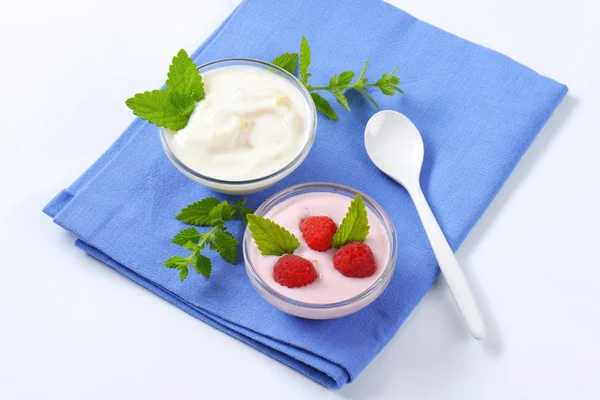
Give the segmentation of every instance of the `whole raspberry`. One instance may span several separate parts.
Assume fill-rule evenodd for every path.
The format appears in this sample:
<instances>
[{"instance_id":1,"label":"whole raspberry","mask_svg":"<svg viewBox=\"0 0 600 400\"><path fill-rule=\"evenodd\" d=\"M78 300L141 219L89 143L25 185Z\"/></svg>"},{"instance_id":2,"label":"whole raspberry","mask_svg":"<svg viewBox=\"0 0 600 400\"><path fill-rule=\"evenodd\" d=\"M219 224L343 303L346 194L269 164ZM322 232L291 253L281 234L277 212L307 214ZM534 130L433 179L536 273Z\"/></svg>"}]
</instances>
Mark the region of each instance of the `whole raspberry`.
<instances>
[{"instance_id":1,"label":"whole raspberry","mask_svg":"<svg viewBox=\"0 0 600 400\"><path fill-rule=\"evenodd\" d=\"M333 260L334 267L345 276L360 278L368 277L374 274L377 268L374 256L369 246L360 242L351 242L341 247L335 254Z\"/></svg>"},{"instance_id":2,"label":"whole raspberry","mask_svg":"<svg viewBox=\"0 0 600 400\"><path fill-rule=\"evenodd\" d=\"M283 286L294 288L305 286L314 282L318 276L313 264L313 263L306 259L292 254L286 254L279 259L276 263L273 270L273 277L276 282Z\"/></svg>"},{"instance_id":3,"label":"whole raspberry","mask_svg":"<svg viewBox=\"0 0 600 400\"><path fill-rule=\"evenodd\" d=\"M332 241L333 237L337 230L337 225L331 218L324 216L311 216L301 221L300 228L305 241L310 248L317 251L325 251L331 248Z\"/></svg>"}]
</instances>

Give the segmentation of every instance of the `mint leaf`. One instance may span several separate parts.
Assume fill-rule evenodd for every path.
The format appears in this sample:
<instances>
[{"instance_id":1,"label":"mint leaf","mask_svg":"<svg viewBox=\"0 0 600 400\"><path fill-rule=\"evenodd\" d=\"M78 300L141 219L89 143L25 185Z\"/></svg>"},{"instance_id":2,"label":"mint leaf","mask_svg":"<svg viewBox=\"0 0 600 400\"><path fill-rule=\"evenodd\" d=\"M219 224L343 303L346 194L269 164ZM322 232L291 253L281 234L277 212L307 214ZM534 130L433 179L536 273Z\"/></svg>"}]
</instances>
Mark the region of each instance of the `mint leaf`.
<instances>
[{"instance_id":1,"label":"mint leaf","mask_svg":"<svg viewBox=\"0 0 600 400\"><path fill-rule=\"evenodd\" d=\"M180 267L180 271L179 278L180 276L180 281L184 281L187 277L189 272L187 265L181 268Z\"/></svg>"},{"instance_id":2,"label":"mint leaf","mask_svg":"<svg viewBox=\"0 0 600 400\"><path fill-rule=\"evenodd\" d=\"M332 245L337 248L351 242L360 242L364 241L368 234L370 228L368 222L366 207L359 193L350 204L348 211L333 238Z\"/></svg>"},{"instance_id":3,"label":"mint leaf","mask_svg":"<svg viewBox=\"0 0 600 400\"><path fill-rule=\"evenodd\" d=\"M241 217L244 224L245 225L247 225L248 221L247 220L247 215L253 213L253 209L245 206L247 199L242 199L244 200L240 200L236 203L235 210L235 218L239 218Z\"/></svg>"},{"instance_id":4,"label":"mint leaf","mask_svg":"<svg viewBox=\"0 0 600 400\"><path fill-rule=\"evenodd\" d=\"M185 97L189 97L194 103L202 100L205 96L202 79L200 75L197 67L193 61L182 48L177 55L173 59L170 67L166 84L168 91L176 91L180 93Z\"/></svg>"},{"instance_id":5,"label":"mint leaf","mask_svg":"<svg viewBox=\"0 0 600 400\"><path fill-rule=\"evenodd\" d=\"M168 268L177 269L180 271L180 279L181 281L185 280L188 274L188 269L187 265L188 263L188 259L179 256L175 256L168 259L163 265Z\"/></svg>"},{"instance_id":6,"label":"mint leaf","mask_svg":"<svg viewBox=\"0 0 600 400\"><path fill-rule=\"evenodd\" d=\"M254 212L252 208L248 207L244 207L240 213L240 215L242 218L243 224L246 225L248 224L248 215L253 213Z\"/></svg>"},{"instance_id":7,"label":"mint leaf","mask_svg":"<svg viewBox=\"0 0 600 400\"><path fill-rule=\"evenodd\" d=\"M338 80L338 85L345 86L347 86L352 80L355 74L353 71L345 71L340 74Z\"/></svg>"},{"instance_id":8,"label":"mint leaf","mask_svg":"<svg viewBox=\"0 0 600 400\"><path fill-rule=\"evenodd\" d=\"M195 251L199 248L198 245L191 242L186 242L188 243L182 244L184 245L182 246L191 251Z\"/></svg>"},{"instance_id":9,"label":"mint leaf","mask_svg":"<svg viewBox=\"0 0 600 400\"><path fill-rule=\"evenodd\" d=\"M174 130L183 129L187 124L197 102L205 97L202 79L195 65L183 49L173 59L168 73L167 88L163 90L146 91L126 100L126 104L136 116L162 127Z\"/></svg>"},{"instance_id":10,"label":"mint leaf","mask_svg":"<svg viewBox=\"0 0 600 400\"><path fill-rule=\"evenodd\" d=\"M350 108L347 99L342 90L336 90L338 91L333 91L332 93L335 97L338 103L348 110L349 112L350 110Z\"/></svg>"},{"instance_id":11,"label":"mint leaf","mask_svg":"<svg viewBox=\"0 0 600 400\"><path fill-rule=\"evenodd\" d=\"M236 264L237 258L237 245L239 244L238 240L233 237L229 232L223 231L215 233L213 243L216 249L223 258L228 262L232 264Z\"/></svg>"},{"instance_id":12,"label":"mint leaf","mask_svg":"<svg viewBox=\"0 0 600 400\"><path fill-rule=\"evenodd\" d=\"M164 266L168 268L176 269L180 269L187 266L188 260L188 259L179 256L175 256L168 259L163 265Z\"/></svg>"},{"instance_id":13,"label":"mint leaf","mask_svg":"<svg viewBox=\"0 0 600 400\"><path fill-rule=\"evenodd\" d=\"M357 80L363 83L365 83L367 80L364 76L367 70L370 60L368 58Z\"/></svg>"},{"instance_id":14,"label":"mint leaf","mask_svg":"<svg viewBox=\"0 0 600 400\"><path fill-rule=\"evenodd\" d=\"M384 95L388 95L390 96L395 94L395 89L390 85L386 83L382 83L378 85L378 86L380 90Z\"/></svg>"},{"instance_id":15,"label":"mint leaf","mask_svg":"<svg viewBox=\"0 0 600 400\"><path fill-rule=\"evenodd\" d=\"M404 92L397 86L400 80L395 74L399 68L398 67L388 74L383 74L382 76L375 84L380 90L383 94L388 95L393 95L397 92L402 93Z\"/></svg>"},{"instance_id":16,"label":"mint leaf","mask_svg":"<svg viewBox=\"0 0 600 400\"><path fill-rule=\"evenodd\" d=\"M334 75L330 80L329 85L330 87L334 87L337 86L338 82L338 75Z\"/></svg>"},{"instance_id":17,"label":"mint leaf","mask_svg":"<svg viewBox=\"0 0 600 400\"><path fill-rule=\"evenodd\" d=\"M379 109L379 107L376 101L363 89L358 89L361 94L368 100L378 109Z\"/></svg>"},{"instance_id":18,"label":"mint leaf","mask_svg":"<svg viewBox=\"0 0 600 400\"><path fill-rule=\"evenodd\" d=\"M210 226L212 222L212 218L210 214L213 208L220 204L219 200L213 197L209 197L189 205L181 210L179 214L177 214L175 218L185 223L198 226Z\"/></svg>"},{"instance_id":19,"label":"mint leaf","mask_svg":"<svg viewBox=\"0 0 600 400\"><path fill-rule=\"evenodd\" d=\"M198 244L201 236L200 232L194 228L188 228L178 233L172 240L172 243L183 246L190 242L194 244Z\"/></svg>"},{"instance_id":20,"label":"mint leaf","mask_svg":"<svg viewBox=\"0 0 600 400\"><path fill-rule=\"evenodd\" d=\"M206 278L210 278L211 273L212 269L212 265L210 259L207 257L200 254L198 254L198 255L194 261L193 266L196 272L206 277Z\"/></svg>"},{"instance_id":21,"label":"mint leaf","mask_svg":"<svg viewBox=\"0 0 600 400\"><path fill-rule=\"evenodd\" d=\"M160 127L164 127L174 130L179 130L185 127L195 107L195 103L192 102L182 94L165 90L155 90L150 92L139 93L126 101L126 105L133 110L134 115L155 124Z\"/></svg>"},{"instance_id":22,"label":"mint leaf","mask_svg":"<svg viewBox=\"0 0 600 400\"><path fill-rule=\"evenodd\" d=\"M248 227L262 255L271 255L280 256L284 254L291 254L301 245L296 237L284 228L273 221L263 217L252 214L248 214L248 219L249 223Z\"/></svg>"},{"instance_id":23,"label":"mint leaf","mask_svg":"<svg viewBox=\"0 0 600 400\"><path fill-rule=\"evenodd\" d=\"M285 70L294 75L296 71L298 62L298 53L285 53L273 59L272 64L273 64Z\"/></svg>"},{"instance_id":24,"label":"mint leaf","mask_svg":"<svg viewBox=\"0 0 600 400\"><path fill-rule=\"evenodd\" d=\"M300 79L304 84L306 84L310 75L307 71L310 65L311 53L310 47L306 38L303 36L301 41L300 54L300 67L299 71Z\"/></svg>"},{"instance_id":25,"label":"mint leaf","mask_svg":"<svg viewBox=\"0 0 600 400\"><path fill-rule=\"evenodd\" d=\"M223 201L212 208L210 212L208 217L210 218L210 224L213 226L217 224L223 223L230 220L234 218L234 209L227 201Z\"/></svg>"},{"instance_id":26,"label":"mint leaf","mask_svg":"<svg viewBox=\"0 0 600 400\"><path fill-rule=\"evenodd\" d=\"M339 119L337 115L327 100L315 92L311 92L311 96L313 100L318 111L322 112L326 116L330 119L335 120Z\"/></svg>"}]
</instances>

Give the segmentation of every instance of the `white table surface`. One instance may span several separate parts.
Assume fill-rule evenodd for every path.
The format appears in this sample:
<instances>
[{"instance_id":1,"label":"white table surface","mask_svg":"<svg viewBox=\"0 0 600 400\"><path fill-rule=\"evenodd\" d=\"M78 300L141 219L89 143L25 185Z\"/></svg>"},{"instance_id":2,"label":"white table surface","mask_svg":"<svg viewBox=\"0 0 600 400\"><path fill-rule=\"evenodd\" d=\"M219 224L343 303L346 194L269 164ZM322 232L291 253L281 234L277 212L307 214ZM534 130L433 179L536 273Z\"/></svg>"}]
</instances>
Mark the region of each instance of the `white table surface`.
<instances>
[{"instance_id":1,"label":"white table surface","mask_svg":"<svg viewBox=\"0 0 600 400\"><path fill-rule=\"evenodd\" d=\"M1 156L0 241L2 252L0 283L0 399L156 399L218 398L433 399L600 399L600 262L597 258L600 238L600 77L598 2L581 0L427 1L413 0L393 1L414 15L468 39L500 51L568 85L571 91L457 254L479 295L493 332L482 344L469 339L442 280L437 283L391 342L355 382L338 391L330 391L242 343L202 323L73 247L73 238L40 212L45 202L74 180L112 143L133 118L123 101L132 94L154 86L164 78L166 63L179 48L196 49L232 10L238 1L62 0L3 1L0 7L1 90L0 95Z\"/></svg>"}]
</instances>

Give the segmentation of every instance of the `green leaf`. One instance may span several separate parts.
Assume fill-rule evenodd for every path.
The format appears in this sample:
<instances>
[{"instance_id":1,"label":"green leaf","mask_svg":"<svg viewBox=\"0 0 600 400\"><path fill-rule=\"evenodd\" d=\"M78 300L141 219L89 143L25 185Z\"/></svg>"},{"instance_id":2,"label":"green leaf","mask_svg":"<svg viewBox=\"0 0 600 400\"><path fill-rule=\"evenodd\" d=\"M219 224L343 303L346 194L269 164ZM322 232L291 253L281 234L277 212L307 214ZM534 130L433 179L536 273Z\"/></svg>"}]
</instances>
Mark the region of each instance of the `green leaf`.
<instances>
[{"instance_id":1,"label":"green leaf","mask_svg":"<svg viewBox=\"0 0 600 400\"><path fill-rule=\"evenodd\" d=\"M189 272L187 265L180 269L180 275L179 273L180 281L184 281L187 277Z\"/></svg>"},{"instance_id":2,"label":"green leaf","mask_svg":"<svg viewBox=\"0 0 600 400\"><path fill-rule=\"evenodd\" d=\"M172 243L182 246L186 245L188 242L192 242L194 245L199 243L201 235L199 231L194 228L190 227L180 232L172 239Z\"/></svg>"},{"instance_id":3,"label":"green leaf","mask_svg":"<svg viewBox=\"0 0 600 400\"><path fill-rule=\"evenodd\" d=\"M183 129L187 124L197 102L203 99L205 95L202 80L197 68L183 48L173 59L168 75L167 86L166 90L157 90L140 93L126 100L126 104L136 116L162 127L174 130Z\"/></svg>"},{"instance_id":4,"label":"green leaf","mask_svg":"<svg viewBox=\"0 0 600 400\"><path fill-rule=\"evenodd\" d=\"M253 214L253 209L249 207L244 207L244 208L240 214L242 217L243 224L246 225L248 224L248 215Z\"/></svg>"},{"instance_id":5,"label":"green leaf","mask_svg":"<svg viewBox=\"0 0 600 400\"><path fill-rule=\"evenodd\" d=\"M241 199L237 201L234 207L235 208L235 212L239 214L240 210L242 210L247 202L247 199Z\"/></svg>"},{"instance_id":6,"label":"green leaf","mask_svg":"<svg viewBox=\"0 0 600 400\"><path fill-rule=\"evenodd\" d=\"M398 67L388 74L383 74L382 76L375 84L380 90L384 95L389 95L389 96L393 95L397 92L404 93L396 84L398 84L400 80L395 74L399 68Z\"/></svg>"},{"instance_id":7,"label":"green leaf","mask_svg":"<svg viewBox=\"0 0 600 400\"><path fill-rule=\"evenodd\" d=\"M310 75L307 75L307 72L310 65L311 53L310 47L306 38L303 36L301 41L300 54L300 65L299 69L300 79L304 84L306 84Z\"/></svg>"},{"instance_id":8,"label":"green leaf","mask_svg":"<svg viewBox=\"0 0 600 400\"><path fill-rule=\"evenodd\" d=\"M350 110L350 109L347 98L346 97L343 92L344 91L339 90L337 91L333 91L332 93L335 97L338 103L348 110L349 112Z\"/></svg>"},{"instance_id":9,"label":"green leaf","mask_svg":"<svg viewBox=\"0 0 600 400\"><path fill-rule=\"evenodd\" d=\"M173 59L169 69L168 78L166 84L168 90L181 92L185 97L189 97L194 103L202 100L205 96L203 85L203 82L198 69L194 62L188 55L184 49L181 49L177 55Z\"/></svg>"},{"instance_id":10,"label":"green leaf","mask_svg":"<svg viewBox=\"0 0 600 400\"><path fill-rule=\"evenodd\" d=\"M248 227L257 246L262 255L271 255L280 256L284 254L292 254L301 244L294 235L273 221L263 217L252 214L248 216L249 223Z\"/></svg>"},{"instance_id":11,"label":"green leaf","mask_svg":"<svg viewBox=\"0 0 600 400\"><path fill-rule=\"evenodd\" d=\"M337 86L338 82L338 78L340 78L336 75L334 75L330 80L329 85L330 87L334 87Z\"/></svg>"},{"instance_id":12,"label":"green leaf","mask_svg":"<svg viewBox=\"0 0 600 400\"><path fill-rule=\"evenodd\" d=\"M367 60L359 76L358 80L359 80L363 79L368 67L370 60L371 59L367 59ZM365 81L366 83L366 78Z\"/></svg>"},{"instance_id":13,"label":"green leaf","mask_svg":"<svg viewBox=\"0 0 600 400\"><path fill-rule=\"evenodd\" d=\"M379 107L376 101L363 89L358 89L361 94L368 100L378 109L379 109Z\"/></svg>"},{"instance_id":14,"label":"green leaf","mask_svg":"<svg viewBox=\"0 0 600 400\"><path fill-rule=\"evenodd\" d=\"M351 242L360 242L364 241L368 234L370 228L368 222L366 207L359 193L356 196L350 205L348 211L333 238L332 245L337 248Z\"/></svg>"},{"instance_id":15,"label":"green leaf","mask_svg":"<svg viewBox=\"0 0 600 400\"><path fill-rule=\"evenodd\" d=\"M342 86L346 86L349 85L353 78L355 74L353 71L344 71L339 75L338 84L338 85Z\"/></svg>"},{"instance_id":16,"label":"green leaf","mask_svg":"<svg viewBox=\"0 0 600 400\"><path fill-rule=\"evenodd\" d=\"M388 84L387 84L378 85L378 86L381 92L385 95L386 95L390 96L395 94L395 90L394 87Z\"/></svg>"},{"instance_id":17,"label":"green leaf","mask_svg":"<svg viewBox=\"0 0 600 400\"><path fill-rule=\"evenodd\" d=\"M333 120L337 120L339 119L337 115L327 100L318 94L312 91L311 96L318 111L322 112L324 115Z\"/></svg>"},{"instance_id":18,"label":"green leaf","mask_svg":"<svg viewBox=\"0 0 600 400\"><path fill-rule=\"evenodd\" d=\"M191 242L187 242L182 246L191 251L195 251L199 248L198 245Z\"/></svg>"},{"instance_id":19,"label":"green leaf","mask_svg":"<svg viewBox=\"0 0 600 400\"><path fill-rule=\"evenodd\" d=\"M193 266L196 272L206 277L206 278L210 278L212 267L211 260L207 257L200 254L199 254L194 261Z\"/></svg>"},{"instance_id":20,"label":"green leaf","mask_svg":"<svg viewBox=\"0 0 600 400\"><path fill-rule=\"evenodd\" d=\"M272 64L273 64L285 70L294 75L296 71L298 62L298 53L285 53L273 59Z\"/></svg>"},{"instance_id":21,"label":"green leaf","mask_svg":"<svg viewBox=\"0 0 600 400\"><path fill-rule=\"evenodd\" d=\"M349 85L353 78L355 74L353 71L345 71L338 75L334 75L330 80L329 85L331 87L341 86L339 87L346 87Z\"/></svg>"},{"instance_id":22,"label":"green leaf","mask_svg":"<svg viewBox=\"0 0 600 400\"><path fill-rule=\"evenodd\" d=\"M239 218L241 217L244 224L245 225L247 225L248 221L247 220L247 216L248 214L252 214L254 212L252 208L245 206L247 199L242 199L244 200L240 200L236 203L235 210L235 214L236 212L235 218Z\"/></svg>"},{"instance_id":23,"label":"green leaf","mask_svg":"<svg viewBox=\"0 0 600 400\"><path fill-rule=\"evenodd\" d=\"M188 260L186 258L178 256L174 256L165 261L166 262L162 265L168 268L176 269L180 269L187 266Z\"/></svg>"},{"instance_id":24,"label":"green leaf","mask_svg":"<svg viewBox=\"0 0 600 400\"><path fill-rule=\"evenodd\" d=\"M209 217L211 221L211 225L215 226L214 225L228 221L234 218L234 209L228 201L223 201L214 207L209 213Z\"/></svg>"},{"instance_id":25,"label":"green leaf","mask_svg":"<svg viewBox=\"0 0 600 400\"><path fill-rule=\"evenodd\" d=\"M133 111L134 115L138 116L158 126L174 130L178 130L182 129L186 126L195 107L195 102L189 100L190 98L181 93L164 90L154 90L137 94L126 101L126 105Z\"/></svg>"},{"instance_id":26,"label":"green leaf","mask_svg":"<svg viewBox=\"0 0 600 400\"><path fill-rule=\"evenodd\" d=\"M175 218L185 223L198 226L210 226L212 221L210 214L213 208L220 204L219 200L213 197L208 197L199 201L189 205L180 211Z\"/></svg>"},{"instance_id":27,"label":"green leaf","mask_svg":"<svg viewBox=\"0 0 600 400\"><path fill-rule=\"evenodd\" d=\"M228 262L232 264L236 264L237 258L237 245L239 244L238 240L233 237L230 233L225 231L215 233L213 243L216 249L223 258Z\"/></svg>"}]
</instances>

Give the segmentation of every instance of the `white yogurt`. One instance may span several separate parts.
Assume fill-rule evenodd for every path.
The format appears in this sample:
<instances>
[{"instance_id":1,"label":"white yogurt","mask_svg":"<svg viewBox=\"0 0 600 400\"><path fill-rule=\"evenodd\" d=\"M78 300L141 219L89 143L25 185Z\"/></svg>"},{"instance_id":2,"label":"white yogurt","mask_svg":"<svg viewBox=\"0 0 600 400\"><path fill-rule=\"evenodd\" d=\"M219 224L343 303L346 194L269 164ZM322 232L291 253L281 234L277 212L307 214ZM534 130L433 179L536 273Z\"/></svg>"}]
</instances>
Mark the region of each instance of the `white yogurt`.
<instances>
[{"instance_id":1,"label":"white yogurt","mask_svg":"<svg viewBox=\"0 0 600 400\"><path fill-rule=\"evenodd\" d=\"M189 168L207 177L228 181L252 180L273 174L287 165L302 151L310 135L309 109L301 92L290 81L266 69L244 65L236 65L217 68L202 73L206 97L197 104L186 128L176 132L170 131L166 138L169 147L175 156Z\"/></svg>"}]
</instances>

